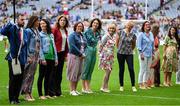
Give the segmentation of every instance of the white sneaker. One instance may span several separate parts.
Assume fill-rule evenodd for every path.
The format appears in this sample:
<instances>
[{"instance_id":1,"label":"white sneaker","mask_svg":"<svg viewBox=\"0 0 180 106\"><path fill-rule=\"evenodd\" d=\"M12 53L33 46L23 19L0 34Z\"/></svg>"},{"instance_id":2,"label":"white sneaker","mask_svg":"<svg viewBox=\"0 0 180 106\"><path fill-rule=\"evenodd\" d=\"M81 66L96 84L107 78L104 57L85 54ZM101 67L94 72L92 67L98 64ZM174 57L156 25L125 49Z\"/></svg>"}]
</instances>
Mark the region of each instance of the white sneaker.
<instances>
[{"instance_id":1,"label":"white sneaker","mask_svg":"<svg viewBox=\"0 0 180 106\"><path fill-rule=\"evenodd\" d=\"M86 92L90 94L94 92L92 90L88 90L88 91Z\"/></svg>"},{"instance_id":2,"label":"white sneaker","mask_svg":"<svg viewBox=\"0 0 180 106\"><path fill-rule=\"evenodd\" d=\"M110 92L110 90L101 88L100 90L103 92L108 93Z\"/></svg>"},{"instance_id":3,"label":"white sneaker","mask_svg":"<svg viewBox=\"0 0 180 106\"><path fill-rule=\"evenodd\" d=\"M89 92L86 90L82 89L82 91L80 92L87 94Z\"/></svg>"},{"instance_id":4,"label":"white sneaker","mask_svg":"<svg viewBox=\"0 0 180 106\"><path fill-rule=\"evenodd\" d=\"M136 87L132 87L132 91L134 92L138 92L137 91Z\"/></svg>"},{"instance_id":5,"label":"white sneaker","mask_svg":"<svg viewBox=\"0 0 180 106\"><path fill-rule=\"evenodd\" d=\"M74 90L70 92L70 95L74 96L78 96L78 93L77 95L76 90L75 92Z\"/></svg>"},{"instance_id":6,"label":"white sneaker","mask_svg":"<svg viewBox=\"0 0 180 106\"><path fill-rule=\"evenodd\" d=\"M176 84L180 84L180 82L176 82Z\"/></svg>"},{"instance_id":7,"label":"white sneaker","mask_svg":"<svg viewBox=\"0 0 180 106\"><path fill-rule=\"evenodd\" d=\"M120 87L120 90L121 92L125 90L124 89L123 87Z\"/></svg>"},{"instance_id":8,"label":"white sneaker","mask_svg":"<svg viewBox=\"0 0 180 106\"><path fill-rule=\"evenodd\" d=\"M99 90L103 92L105 90L103 88L99 88L101 89Z\"/></svg>"},{"instance_id":9,"label":"white sneaker","mask_svg":"<svg viewBox=\"0 0 180 106\"><path fill-rule=\"evenodd\" d=\"M77 91L75 91L79 96L81 93Z\"/></svg>"},{"instance_id":10,"label":"white sneaker","mask_svg":"<svg viewBox=\"0 0 180 106\"><path fill-rule=\"evenodd\" d=\"M5 49L5 53L9 52L8 51L8 49Z\"/></svg>"}]
</instances>

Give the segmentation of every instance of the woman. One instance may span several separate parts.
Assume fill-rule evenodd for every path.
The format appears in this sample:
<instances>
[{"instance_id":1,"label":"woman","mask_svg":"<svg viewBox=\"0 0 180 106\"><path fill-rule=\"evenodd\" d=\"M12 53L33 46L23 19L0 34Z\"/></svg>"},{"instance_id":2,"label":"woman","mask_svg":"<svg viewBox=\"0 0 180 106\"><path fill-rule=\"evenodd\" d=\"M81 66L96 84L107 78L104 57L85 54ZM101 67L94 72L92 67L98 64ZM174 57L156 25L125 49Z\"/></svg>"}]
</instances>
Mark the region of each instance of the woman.
<instances>
[{"instance_id":1,"label":"woman","mask_svg":"<svg viewBox=\"0 0 180 106\"><path fill-rule=\"evenodd\" d=\"M108 88L108 83L110 75L112 70L112 66L114 61L114 51L115 41L116 25L114 24L110 24L108 27L108 34L102 37L102 41L100 45L99 51L100 55L100 62L99 67L104 70L105 70L105 73L102 86L100 90L103 92L107 92L107 93L111 91Z\"/></svg>"},{"instance_id":2,"label":"woman","mask_svg":"<svg viewBox=\"0 0 180 106\"><path fill-rule=\"evenodd\" d=\"M40 58L39 75L38 80L38 84L37 82L39 98L40 99L52 98L49 96L55 96L50 90L51 87L54 87L53 72L55 68L55 67L58 63L58 61L56 49L54 41L54 37L51 31L50 23L45 19L42 19L40 22L40 30L41 28L40 37L41 43ZM44 88L45 96L43 96L42 91L42 84L44 78Z\"/></svg>"},{"instance_id":3,"label":"woman","mask_svg":"<svg viewBox=\"0 0 180 106\"><path fill-rule=\"evenodd\" d=\"M55 78L54 76L55 80L55 87L54 91L56 96L61 96L62 94L61 88L62 76L63 69L64 63L66 59L68 51L68 45L67 41L68 33L67 28L69 25L68 19L63 15L62 15L57 18L57 22L55 24L55 28L53 29L53 33L56 47L57 51L58 59L58 64L55 71Z\"/></svg>"},{"instance_id":4,"label":"woman","mask_svg":"<svg viewBox=\"0 0 180 106\"><path fill-rule=\"evenodd\" d=\"M27 24L27 31L29 32L28 35L29 39L28 40L28 49L27 53L28 51L27 58L27 64L25 65L25 69L24 73L22 86L21 91L22 94L25 94L25 100L29 101L33 101L35 100L32 95L32 88L34 80L34 77L38 62L39 57L40 45L40 37L38 29L39 25L39 20L37 16L31 16Z\"/></svg>"},{"instance_id":5,"label":"woman","mask_svg":"<svg viewBox=\"0 0 180 106\"><path fill-rule=\"evenodd\" d=\"M125 60L127 63L130 75L132 88L133 92L136 92L137 91L135 87L135 75L134 71L133 56L133 50L135 47L136 41L136 37L134 33L132 32L131 31L134 25L135 24L131 21L129 21L126 25L125 29L119 32L116 38L116 43L118 50L117 56L119 65L119 77L120 87L120 91L124 91L124 76L125 64Z\"/></svg>"},{"instance_id":6,"label":"woman","mask_svg":"<svg viewBox=\"0 0 180 106\"><path fill-rule=\"evenodd\" d=\"M150 89L147 85L147 81L149 78L150 67L152 62L153 53L154 49L154 38L152 32L150 32L151 28L149 21L145 21L142 26L141 31L143 32L140 32L137 40L137 48L139 52L140 69L138 79L138 81L140 89Z\"/></svg>"},{"instance_id":7,"label":"woman","mask_svg":"<svg viewBox=\"0 0 180 106\"><path fill-rule=\"evenodd\" d=\"M93 93L90 87L90 84L92 73L93 72L96 60L97 43L98 43L100 36L101 25L102 25L101 21L97 18L96 18L92 20L89 27L85 32L84 35L87 41L87 48L85 50L86 57L84 61L85 65L84 63L82 74L82 78L81 76L82 82L82 92L85 93Z\"/></svg>"},{"instance_id":8,"label":"woman","mask_svg":"<svg viewBox=\"0 0 180 106\"><path fill-rule=\"evenodd\" d=\"M160 85L160 59L159 44L159 40L158 36L159 32L159 26L158 25L154 25L152 28L152 32L154 36L154 58L151 65L151 70L152 68L151 73L151 77L149 81L150 81L149 84L149 86L154 87L152 86L159 87Z\"/></svg>"},{"instance_id":9,"label":"woman","mask_svg":"<svg viewBox=\"0 0 180 106\"><path fill-rule=\"evenodd\" d=\"M178 71L176 73L176 84L180 84L180 59L178 61ZM180 26L178 28L177 26L178 32L178 38L179 42L178 40L178 45L180 45ZM180 46L178 48L178 58L180 58Z\"/></svg>"},{"instance_id":10,"label":"woman","mask_svg":"<svg viewBox=\"0 0 180 106\"><path fill-rule=\"evenodd\" d=\"M168 34L165 38L163 52L164 50L163 57L162 69L164 73L164 86L172 86L171 80L172 72L176 72L178 67L178 46L179 46L177 42L179 41L178 39L177 28L175 27L170 27Z\"/></svg>"},{"instance_id":11,"label":"woman","mask_svg":"<svg viewBox=\"0 0 180 106\"><path fill-rule=\"evenodd\" d=\"M77 85L80 78L80 76L82 72L83 61L85 57L84 51L86 42L85 37L84 39L82 33L84 30L84 26L82 22L79 22L74 25L74 32L68 37L69 45L69 49L67 70L67 78L70 82L70 95L74 96L78 96L80 94L77 90Z\"/></svg>"}]
</instances>

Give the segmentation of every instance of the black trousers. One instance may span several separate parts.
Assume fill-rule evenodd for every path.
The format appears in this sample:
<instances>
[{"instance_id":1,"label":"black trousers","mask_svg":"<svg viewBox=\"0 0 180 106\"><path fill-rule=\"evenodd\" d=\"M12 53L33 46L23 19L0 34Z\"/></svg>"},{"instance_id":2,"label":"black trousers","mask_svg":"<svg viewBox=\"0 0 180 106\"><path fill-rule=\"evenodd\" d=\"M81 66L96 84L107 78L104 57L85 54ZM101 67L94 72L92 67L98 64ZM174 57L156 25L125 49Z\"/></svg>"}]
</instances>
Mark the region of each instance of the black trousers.
<instances>
[{"instance_id":1,"label":"black trousers","mask_svg":"<svg viewBox=\"0 0 180 106\"><path fill-rule=\"evenodd\" d=\"M58 64L55 70L54 77L55 75L54 79L55 77L55 95L58 96L62 95L61 86L62 79L63 69L65 58L65 51L57 53L58 57Z\"/></svg>"},{"instance_id":2,"label":"black trousers","mask_svg":"<svg viewBox=\"0 0 180 106\"><path fill-rule=\"evenodd\" d=\"M154 68L154 85L157 87L159 87L160 83L160 59L157 64Z\"/></svg>"},{"instance_id":3,"label":"black trousers","mask_svg":"<svg viewBox=\"0 0 180 106\"><path fill-rule=\"evenodd\" d=\"M13 101L17 101L20 99L18 99L20 92L23 78L24 66L25 65L21 65L21 71L22 73L18 75L13 75L12 65L10 61L8 61L9 73L9 88L8 92L9 96L9 102Z\"/></svg>"},{"instance_id":4,"label":"black trousers","mask_svg":"<svg viewBox=\"0 0 180 106\"><path fill-rule=\"evenodd\" d=\"M39 75L37 85L38 89L38 93L40 97L41 96L43 95L42 90L42 83L44 79L44 92L45 96L50 95L54 95L49 93L54 93L53 89L55 85L55 83L54 85L55 81L53 77L53 72L55 68L55 61L53 60L46 60L47 64L48 65L44 65L40 64L39 69Z\"/></svg>"},{"instance_id":5,"label":"black trousers","mask_svg":"<svg viewBox=\"0 0 180 106\"><path fill-rule=\"evenodd\" d=\"M124 84L124 76L125 64L125 60L127 63L129 72L131 80L131 85L134 86L135 86L135 75L134 70L133 59L133 55L126 55L117 53L117 55L119 66L119 78L120 86L123 86Z\"/></svg>"}]
</instances>

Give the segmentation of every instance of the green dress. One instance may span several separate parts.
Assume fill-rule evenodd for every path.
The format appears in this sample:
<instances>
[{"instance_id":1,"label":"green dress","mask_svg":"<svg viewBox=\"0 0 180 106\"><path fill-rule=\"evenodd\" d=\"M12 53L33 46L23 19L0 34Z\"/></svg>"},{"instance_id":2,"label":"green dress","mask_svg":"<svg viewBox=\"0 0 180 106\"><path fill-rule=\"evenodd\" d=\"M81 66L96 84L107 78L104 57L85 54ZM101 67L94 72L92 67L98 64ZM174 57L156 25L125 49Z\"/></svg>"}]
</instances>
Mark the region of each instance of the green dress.
<instances>
[{"instance_id":1,"label":"green dress","mask_svg":"<svg viewBox=\"0 0 180 106\"><path fill-rule=\"evenodd\" d=\"M93 72L96 61L96 56L97 48L96 48L100 37L100 33L98 32L97 32L94 34L91 28L90 28L86 30L84 34L85 39L86 37L87 42L87 46L85 50L85 54L86 56L84 62L82 74L82 77L80 77L84 80L91 80L92 72Z\"/></svg>"},{"instance_id":2,"label":"green dress","mask_svg":"<svg viewBox=\"0 0 180 106\"><path fill-rule=\"evenodd\" d=\"M173 37L171 40L169 36L166 36L165 39L164 45L167 46L166 50L163 52L166 54L164 54L166 57L166 59L163 59L162 70L165 72L176 72L178 67L178 66L177 62L178 64L177 55L178 57L177 52L177 43L175 38Z\"/></svg>"}]
</instances>

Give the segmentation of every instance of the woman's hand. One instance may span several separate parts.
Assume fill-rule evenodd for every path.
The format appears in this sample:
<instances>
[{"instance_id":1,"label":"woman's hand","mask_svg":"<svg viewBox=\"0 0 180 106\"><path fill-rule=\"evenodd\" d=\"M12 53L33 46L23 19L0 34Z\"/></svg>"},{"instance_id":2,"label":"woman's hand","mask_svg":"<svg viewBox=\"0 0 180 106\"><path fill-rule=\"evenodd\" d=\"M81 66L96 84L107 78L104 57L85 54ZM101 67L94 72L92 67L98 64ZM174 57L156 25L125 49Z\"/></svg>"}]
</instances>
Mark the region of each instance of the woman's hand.
<instances>
[{"instance_id":1,"label":"woman's hand","mask_svg":"<svg viewBox=\"0 0 180 106\"><path fill-rule=\"evenodd\" d=\"M85 57L85 54L82 54L80 58L82 61Z\"/></svg>"},{"instance_id":2,"label":"woman's hand","mask_svg":"<svg viewBox=\"0 0 180 106\"><path fill-rule=\"evenodd\" d=\"M42 60L41 63L43 65L47 65L47 62L44 60Z\"/></svg>"},{"instance_id":3,"label":"woman's hand","mask_svg":"<svg viewBox=\"0 0 180 106\"><path fill-rule=\"evenodd\" d=\"M163 54L163 59L166 60L167 59L165 54Z\"/></svg>"},{"instance_id":4,"label":"woman's hand","mask_svg":"<svg viewBox=\"0 0 180 106\"><path fill-rule=\"evenodd\" d=\"M55 66L59 65L58 64L58 60L55 60Z\"/></svg>"},{"instance_id":5,"label":"woman's hand","mask_svg":"<svg viewBox=\"0 0 180 106\"><path fill-rule=\"evenodd\" d=\"M30 65L32 62L32 58L28 57L27 61Z\"/></svg>"},{"instance_id":6,"label":"woman's hand","mask_svg":"<svg viewBox=\"0 0 180 106\"><path fill-rule=\"evenodd\" d=\"M142 61L143 59L144 61L144 56L142 52L140 56Z\"/></svg>"}]
</instances>

